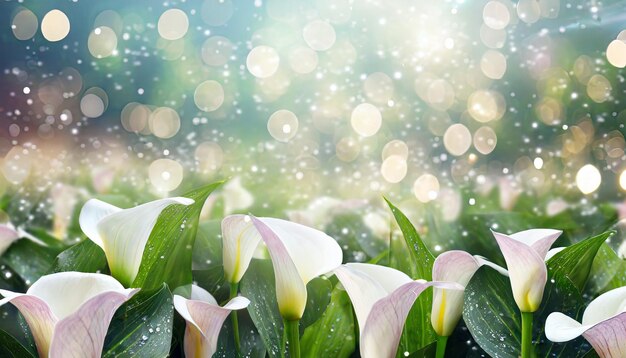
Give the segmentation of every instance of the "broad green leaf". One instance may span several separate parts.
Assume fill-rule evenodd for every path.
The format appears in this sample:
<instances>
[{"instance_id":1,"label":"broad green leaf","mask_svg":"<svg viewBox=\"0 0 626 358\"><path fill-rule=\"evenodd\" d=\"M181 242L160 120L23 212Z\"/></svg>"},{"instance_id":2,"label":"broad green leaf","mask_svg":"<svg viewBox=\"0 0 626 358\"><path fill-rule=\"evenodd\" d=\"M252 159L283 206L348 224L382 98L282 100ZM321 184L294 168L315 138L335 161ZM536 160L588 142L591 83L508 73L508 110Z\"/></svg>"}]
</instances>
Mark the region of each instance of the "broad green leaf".
<instances>
[{"instance_id":1,"label":"broad green leaf","mask_svg":"<svg viewBox=\"0 0 626 358\"><path fill-rule=\"evenodd\" d=\"M223 261L222 255L221 220L212 220L210 221L206 221L199 224L196 236L192 258L193 266L193 270L202 270L221 265Z\"/></svg>"},{"instance_id":2,"label":"broad green leaf","mask_svg":"<svg viewBox=\"0 0 626 358\"><path fill-rule=\"evenodd\" d=\"M408 248L409 254L412 260L413 270L414 270L413 275L415 279L424 279L430 281L432 278L432 268L435 258L423 242L414 226L406 216L396 207L385 198L399 227L402 232Z\"/></svg>"},{"instance_id":3,"label":"broad green leaf","mask_svg":"<svg viewBox=\"0 0 626 358\"><path fill-rule=\"evenodd\" d=\"M3 261L24 280L27 285L31 285L42 276L48 273L51 266L55 258L60 251L58 248L53 248L42 246L28 239L21 239L12 244L2 257Z\"/></svg>"},{"instance_id":4,"label":"broad green leaf","mask_svg":"<svg viewBox=\"0 0 626 358\"><path fill-rule=\"evenodd\" d=\"M246 273L240 283L240 290L242 295L251 300L248 311L264 343L269 357L276 357L280 356L283 327L283 321L278 309L278 305L276 297L274 272L271 260L253 259ZM300 322L301 331L319 319L329 302L331 286L329 280L322 278L316 278L307 284L307 302L304 314Z\"/></svg>"},{"instance_id":5,"label":"broad green leaf","mask_svg":"<svg viewBox=\"0 0 626 358\"><path fill-rule=\"evenodd\" d=\"M66 246L64 242L48 233L45 229L36 227L26 229L27 232L39 240L46 244L46 246L54 249L63 250Z\"/></svg>"},{"instance_id":6,"label":"broad green leaf","mask_svg":"<svg viewBox=\"0 0 626 358\"><path fill-rule=\"evenodd\" d=\"M37 356L23 346L18 340L13 337L8 333L0 329L0 357L9 358L34 358Z\"/></svg>"},{"instance_id":7,"label":"broad green leaf","mask_svg":"<svg viewBox=\"0 0 626 358\"><path fill-rule=\"evenodd\" d=\"M592 297L612 289L624 286L626 286L626 260L621 259L610 246L606 244L602 244L594 261L591 268L590 278L587 285L586 290Z\"/></svg>"},{"instance_id":8,"label":"broad green leaf","mask_svg":"<svg viewBox=\"0 0 626 358\"><path fill-rule=\"evenodd\" d=\"M143 290L139 292L117 310L112 320L106 337L102 357L165 357L169 354L172 335L173 307L171 293L164 283L160 288L152 290Z\"/></svg>"},{"instance_id":9,"label":"broad green leaf","mask_svg":"<svg viewBox=\"0 0 626 358\"><path fill-rule=\"evenodd\" d=\"M463 314L463 318L475 341L491 356L515 358L519 356L520 352L521 328L520 313L515 303L508 278L487 267L482 267L476 272L465 290L465 298ZM589 350L589 346L582 338L566 343L555 343L548 341L543 332L546 318L549 314L556 311L577 318L583 305L582 297L572 282L567 278L550 272L542 303L539 310L534 313L533 328L533 340L538 357L560 356L569 357L581 357Z\"/></svg>"},{"instance_id":10,"label":"broad green leaf","mask_svg":"<svg viewBox=\"0 0 626 358\"><path fill-rule=\"evenodd\" d=\"M102 272L106 269L107 265L106 257L104 252L99 246L88 239L85 239L62 252L56 257L52 265L51 272L63 272L67 271L90 272Z\"/></svg>"},{"instance_id":11,"label":"broad green leaf","mask_svg":"<svg viewBox=\"0 0 626 358\"><path fill-rule=\"evenodd\" d=\"M248 307L248 311L265 345L269 357L281 357L281 343L283 328L282 319L278 310L272 264L270 260L263 260L253 259L246 273L243 277L240 283L240 290L242 295L252 301Z\"/></svg>"},{"instance_id":12,"label":"broad green leaf","mask_svg":"<svg viewBox=\"0 0 626 358\"><path fill-rule=\"evenodd\" d=\"M218 302L222 302L227 300L229 295L229 286L227 282L225 282L223 267L221 266L215 266L205 270L193 270L193 277L196 284L211 293Z\"/></svg>"},{"instance_id":13,"label":"broad green leaf","mask_svg":"<svg viewBox=\"0 0 626 358\"><path fill-rule=\"evenodd\" d=\"M330 281L324 277L318 277L310 281L307 285L307 305L300 321L300 333L302 334L305 328L315 323L319 319L320 319L330 302L331 297L332 285Z\"/></svg>"},{"instance_id":14,"label":"broad green leaf","mask_svg":"<svg viewBox=\"0 0 626 358\"><path fill-rule=\"evenodd\" d=\"M242 357L251 358L264 358L266 354L266 350L263 342L251 319L246 310L238 311L238 320L240 339L240 347ZM232 322L229 316L226 320L220 331L217 350L213 357L236 357L232 327Z\"/></svg>"},{"instance_id":15,"label":"broad green leaf","mask_svg":"<svg viewBox=\"0 0 626 358\"><path fill-rule=\"evenodd\" d=\"M390 250L392 258L392 267L397 268L412 276L413 279L419 279L432 280L432 267L435 259L422 240L414 226L404 214L390 202L386 200L398 225L403 234L406 245L401 246L392 244ZM432 302L432 289L427 289L418 298L415 302L407 318L401 340L400 345L399 352L407 352L411 353L416 351L435 341L436 335L431 325L430 318L430 314ZM401 258L407 255L410 259L408 268L395 266L393 262L397 262L397 258Z\"/></svg>"},{"instance_id":16,"label":"broad green leaf","mask_svg":"<svg viewBox=\"0 0 626 358\"><path fill-rule=\"evenodd\" d=\"M156 223L151 233L144 251L140 268L138 274L131 287L154 288L158 287L164 282L174 288L192 283L192 257L195 238L198 226L199 216L206 200L213 191L224 182L217 182L181 195L195 200L194 204L188 206L178 205L172 205L163 210Z\"/></svg>"},{"instance_id":17,"label":"broad green leaf","mask_svg":"<svg viewBox=\"0 0 626 358\"><path fill-rule=\"evenodd\" d=\"M335 287L331 296L330 302L322 316L318 321L305 329L301 341L301 345L302 357L306 358L329 357L349 357L355 349L356 342L354 316L352 309L351 302L345 290Z\"/></svg>"},{"instance_id":18,"label":"broad green leaf","mask_svg":"<svg viewBox=\"0 0 626 358\"><path fill-rule=\"evenodd\" d=\"M586 283L595 257L599 249L606 239L614 233L609 231L582 241L566 248L555 255L546 262L547 266L555 273L566 276L575 284L579 291L582 291Z\"/></svg>"}]
</instances>

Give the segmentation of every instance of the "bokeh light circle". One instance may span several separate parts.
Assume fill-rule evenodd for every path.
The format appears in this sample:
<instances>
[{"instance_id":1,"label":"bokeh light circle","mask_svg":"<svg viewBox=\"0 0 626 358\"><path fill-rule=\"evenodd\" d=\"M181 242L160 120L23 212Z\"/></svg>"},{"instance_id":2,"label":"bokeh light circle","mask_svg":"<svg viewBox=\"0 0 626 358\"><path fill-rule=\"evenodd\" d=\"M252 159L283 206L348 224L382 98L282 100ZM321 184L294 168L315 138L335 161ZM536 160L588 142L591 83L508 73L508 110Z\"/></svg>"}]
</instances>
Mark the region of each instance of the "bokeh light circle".
<instances>
[{"instance_id":1,"label":"bokeh light circle","mask_svg":"<svg viewBox=\"0 0 626 358\"><path fill-rule=\"evenodd\" d=\"M443 138L445 149L451 154L457 156L463 155L469 149L472 144L472 137L470 132L468 128L462 124L458 123L450 126L446 131Z\"/></svg>"},{"instance_id":2,"label":"bokeh light circle","mask_svg":"<svg viewBox=\"0 0 626 358\"><path fill-rule=\"evenodd\" d=\"M369 103L362 103L354 108L351 115L351 125L355 132L362 136L367 137L371 136L377 133L382 124L382 116L377 107Z\"/></svg>"},{"instance_id":3,"label":"bokeh light circle","mask_svg":"<svg viewBox=\"0 0 626 358\"><path fill-rule=\"evenodd\" d=\"M279 68L280 58L277 52L274 48L267 46L257 46L250 51L246 60L246 65L250 73L251 73L258 78L267 78L275 74Z\"/></svg>"},{"instance_id":4,"label":"bokeh light circle","mask_svg":"<svg viewBox=\"0 0 626 358\"><path fill-rule=\"evenodd\" d=\"M149 178L151 183L158 192L168 192L177 188L181 183L183 179L183 168L181 164L174 160L162 158L164 159L157 159L150 164L148 171Z\"/></svg>"},{"instance_id":5,"label":"bokeh light circle","mask_svg":"<svg viewBox=\"0 0 626 358\"><path fill-rule=\"evenodd\" d=\"M149 119L149 127L151 132L157 137L165 139L170 138L177 134L180 128L180 118L178 114L174 109L167 107L160 107L153 111Z\"/></svg>"},{"instance_id":6,"label":"bokeh light circle","mask_svg":"<svg viewBox=\"0 0 626 358\"><path fill-rule=\"evenodd\" d=\"M41 30L43 35L45 39L51 42L55 42L63 40L70 32L70 22L66 14L61 11L57 9L54 9L45 14L42 20L41 25Z\"/></svg>"},{"instance_id":7,"label":"bokeh light circle","mask_svg":"<svg viewBox=\"0 0 626 358\"><path fill-rule=\"evenodd\" d=\"M169 9L162 13L162 14L159 18L157 26L158 32L161 37L167 40L176 40L182 38L187 33L189 25L189 20L185 12L179 9Z\"/></svg>"},{"instance_id":8,"label":"bokeh light circle","mask_svg":"<svg viewBox=\"0 0 626 358\"><path fill-rule=\"evenodd\" d=\"M295 136L297 132L298 128L298 119L296 115L292 112L288 110L278 110L271 115L268 121L267 126L268 131L273 138L281 142L287 142Z\"/></svg>"},{"instance_id":9,"label":"bokeh light circle","mask_svg":"<svg viewBox=\"0 0 626 358\"><path fill-rule=\"evenodd\" d=\"M36 34L38 27L38 20L35 14L31 11L27 9L22 9L14 16L12 21L11 28L14 35L18 40L27 40L32 38Z\"/></svg>"},{"instance_id":10,"label":"bokeh light circle","mask_svg":"<svg viewBox=\"0 0 626 358\"><path fill-rule=\"evenodd\" d=\"M399 155L391 155L382 162L381 169L381 173L383 177L387 182L392 183L398 183L404 179L407 173L408 167L406 159Z\"/></svg>"},{"instance_id":11,"label":"bokeh light circle","mask_svg":"<svg viewBox=\"0 0 626 358\"><path fill-rule=\"evenodd\" d=\"M89 35L88 40L88 48L91 55L97 58L102 58L110 56L116 51L118 41L116 33L111 28L104 26L95 28Z\"/></svg>"},{"instance_id":12,"label":"bokeh light circle","mask_svg":"<svg viewBox=\"0 0 626 358\"><path fill-rule=\"evenodd\" d=\"M601 182L601 175L599 171L595 166L591 164L587 164L579 169L576 175L576 184L579 190L584 194L590 194L597 190L600 186Z\"/></svg>"},{"instance_id":13,"label":"bokeh light circle","mask_svg":"<svg viewBox=\"0 0 626 358\"><path fill-rule=\"evenodd\" d=\"M213 80L209 80L203 82L197 86L194 95L194 101L197 107L201 110L207 112L211 112L217 110L223 104L225 97L224 90L222 86L219 82Z\"/></svg>"},{"instance_id":14,"label":"bokeh light circle","mask_svg":"<svg viewBox=\"0 0 626 358\"><path fill-rule=\"evenodd\" d=\"M425 203L436 199L438 195L440 189L440 185L438 179L434 175L430 174L423 174L414 182L413 187L413 192L416 197L420 202Z\"/></svg>"},{"instance_id":15,"label":"bokeh light circle","mask_svg":"<svg viewBox=\"0 0 626 358\"><path fill-rule=\"evenodd\" d=\"M325 51L330 49L334 44L336 40L336 34L332 25L327 22L320 20L315 20L304 26L302 33L305 43L312 49L318 51Z\"/></svg>"}]
</instances>

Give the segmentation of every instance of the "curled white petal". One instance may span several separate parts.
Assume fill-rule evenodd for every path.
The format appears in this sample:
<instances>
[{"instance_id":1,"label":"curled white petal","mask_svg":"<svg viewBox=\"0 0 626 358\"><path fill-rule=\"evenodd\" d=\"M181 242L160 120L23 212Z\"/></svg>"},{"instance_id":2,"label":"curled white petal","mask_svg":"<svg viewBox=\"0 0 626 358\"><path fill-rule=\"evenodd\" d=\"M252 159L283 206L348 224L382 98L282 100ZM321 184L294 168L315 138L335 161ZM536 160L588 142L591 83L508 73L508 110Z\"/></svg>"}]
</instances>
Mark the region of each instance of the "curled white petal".
<instances>
[{"instance_id":1,"label":"curled white petal","mask_svg":"<svg viewBox=\"0 0 626 358\"><path fill-rule=\"evenodd\" d=\"M188 198L177 197L157 200L127 209L120 209L98 200L93 199L87 202L81 211L79 220L81 228L90 239L104 249L112 275L126 285L130 285L138 273L144 250L151 232L161 212L170 205L174 204L191 205L194 201Z\"/></svg>"},{"instance_id":2,"label":"curled white petal","mask_svg":"<svg viewBox=\"0 0 626 358\"><path fill-rule=\"evenodd\" d=\"M208 292L197 286L192 286L192 299L187 299L179 295L174 295L174 305L176 310L186 321L186 328L184 342L185 357L211 357L217 349L219 333L224 321L232 311L244 309L248 306L250 302L247 298L239 296L232 299L223 307L219 306Z\"/></svg>"},{"instance_id":3,"label":"curled white petal","mask_svg":"<svg viewBox=\"0 0 626 358\"><path fill-rule=\"evenodd\" d=\"M251 260L261 240L261 237L250 219L247 215L230 215L223 219L221 224L223 247L223 264L226 278L228 282L234 283L238 283L241 279L249 266Z\"/></svg>"},{"instance_id":4,"label":"curled white petal","mask_svg":"<svg viewBox=\"0 0 626 358\"><path fill-rule=\"evenodd\" d=\"M341 266L333 270L350 297L356 314L360 329L360 352L362 357L367 358L381 357L386 358L395 356L400 338L406 318L413 304L421 292L431 286L452 290L463 290L462 286L455 283L445 282L427 282L423 280L412 281L406 274L394 269L377 265L352 263Z\"/></svg>"},{"instance_id":5,"label":"curled white petal","mask_svg":"<svg viewBox=\"0 0 626 358\"><path fill-rule=\"evenodd\" d=\"M33 336L40 356L61 357L100 357L104 340L110 321L116 309L139 290L125 288L111 276L93 273L63 272L44 276L33 284L25 294L16 293L0 289L0 294L6 298L0 301L0 305L10 302L17 307L25 318Z\"/></svg>"},{"instance_id":6,"label":"curled white petal","mask_svg":"<svg viewBox=\"0 0 626 358\"><path fill-rule=\"evenodd\" d=\"M509 235L492 232L506 261L512 289L516 303L522 312L533 312L537 310L541 302L547 278L547 269L544 260L550 247L562 232L557 230L543 229L532 229Z\"/></svg>"},{"instance_id":7,"label":"curled white petal","mask_svg":"<svg viewBox=\"0 0 626 358\"><path fill-rule=\"evenodd\" d=\"M306 304L307 297L306 284L314 278L331 271L340 265L342 261L342 250L334 239L322 232L302 225L283 220L271 218L259 218L251 217L255 226L266 245L270 254L275 274L277 300L282 317L289 320L296 320L301 318Z\"/></svg>"},{"instance_id":8,"label":"curled white petal","mask_svg":"<svg viewBox=\"0 0 626 358\"><path fill-rule=\"evenodd\" d=\"M582 335L594 348L600 357L614 358L626 356L626 310L626 287L621 287L607 292L601 295L589 304L584 313L582 324L559 312L554 312L549 315L545 325L545 332L548 339L555 342L567 342Z\"/></svg>"}]
</instances>

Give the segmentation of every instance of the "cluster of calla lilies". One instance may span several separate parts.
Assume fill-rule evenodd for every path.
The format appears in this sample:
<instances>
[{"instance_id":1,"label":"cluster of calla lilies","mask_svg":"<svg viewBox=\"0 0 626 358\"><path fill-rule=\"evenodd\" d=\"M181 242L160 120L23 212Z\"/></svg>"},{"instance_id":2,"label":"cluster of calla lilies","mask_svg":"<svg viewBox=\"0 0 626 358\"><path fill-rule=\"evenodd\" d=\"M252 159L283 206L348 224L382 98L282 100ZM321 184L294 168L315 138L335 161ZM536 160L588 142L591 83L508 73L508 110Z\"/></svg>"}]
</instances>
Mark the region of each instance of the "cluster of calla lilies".
<instances>
[{"instance_id":1,"label":"cluster of calla lilies","mask_svg":"<svg viewBox=\"0 0 626 358\"><path fill-rule=\"evenodd\" d=\"M392 268L366 263L342 263L342 250L335 240L321 231L289 221L272 218L258 218L251 215L231 215L222 220L223 260L225 277L231 288L230 300L222 307L209 292L193 284L186 294L174 294L174 308L186 321L184 352L187 357L211 357L217 349L218 335L225 320L230 316L233 322L235 345L239 346L236 311L248 308L250 301L238 294L238 285L259 248L266 247L274 267L277 303L284 324L285 346L291 357L300 357L298 322L303 316L307 300L307 283L318 276L335 274L353 304L359 330L360 355L366 358L395 357L407 315L419 295L429 287L433 287L431 324L438 337L436 356L443 357L447 340L462 316L465 287L478 269L484 264L509 277L513 294L522 316L522 357L532 357L532 315L540 306L547 279L546 260L561 249L549 250L562 231L546 229L533 229L509 235L492 232L504 257L507 270L481 257L455 250L442 253L435 260L432 273L433 281L414 280L402 272ZM81 210L79 221L84 234L105 251L111 276L96 273L64 272L43 276L23 294L0 289L0 305L11 302L22 313L33 335L40 357L97 357L101 355L107 330L115 311L140 290L129 287L137 275L146 244L161 212L170 205L191 205L192 199L177 197L153 201L127 210L93 199L88 201ZM553 342L569 341L582 335L601 357L626 357L626 286L602 294L589 304L580 323L558 312L552 313L545 322L545 334ZM2 234L17 239L18 235Z\"/></svg>"}]
</instances>

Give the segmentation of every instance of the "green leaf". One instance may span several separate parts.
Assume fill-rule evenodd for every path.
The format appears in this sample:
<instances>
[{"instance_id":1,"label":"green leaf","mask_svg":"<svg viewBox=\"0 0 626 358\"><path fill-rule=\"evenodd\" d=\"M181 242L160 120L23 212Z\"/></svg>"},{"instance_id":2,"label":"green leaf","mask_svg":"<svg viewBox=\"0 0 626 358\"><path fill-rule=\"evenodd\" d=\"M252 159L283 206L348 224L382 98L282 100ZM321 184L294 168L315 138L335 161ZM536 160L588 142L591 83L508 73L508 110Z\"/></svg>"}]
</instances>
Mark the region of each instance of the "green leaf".
<instances>
[{"instance_id":1,"label":"green leaf","mask_svg":"<svg viewBox=\"0 0 626 358\"><path fill-rule=\"evenodd\" d=\"M599 249L607 238L614 234L614 232L608 231L596 236L592 237L570 246L559 252L547 261L547 266L554 272L567 277L575 284L579 291L582 291L587 281L595 257Z\"/></svg>"},{"instance_id":2,"label":"green leaf","mask_svg":"<svg viewBox=\"0 0 626 358\"><path fill-rule=\"evenodd\" d=\"M300 333L304 332L304 329L313 324L319 319L320 319L330 302L331 298L332 284L329 279L322 277L316 277L307 284L307 304L300 322Z\"/></svg>"},{"instance_id":3,"label":"green leaf","mask_svg":"<svg viewBox=\"0 0 626 358\"><path fill-rule=\"evenodd\" d=\"M401 247L392 244L390 250L393 259L400 258L404 256L408 256L410 260L407 267L391 265L392 267L400 269L411 276L415 279L419 279L432 280L432 268L435 258L421 239L415 228L406 216L397 208L385 198L404 237L406 244ZM407 318L401 339L399 351L412 353L426 346L436 340L436 335L431 325L430 318L430 314L432 303L432 290L429 289L420 295L414 304ZM409 256L405 252L405 247L409 251Z\"/></svg>"},{"instance_id":4,"label":"green leaf","mask_svg":"<svg viewBox=\"0 0 626 358\"><path fill-rule=\"evenodd\" d=\"M164 282L174 288L192 283L192 257L195 238L198 226L200 213L208 196L224 182L217 182L192 191L182 196L193 199L195 203L189 206L177 205L168 206L160 215L151 233L144 251L140 268L138 274L131 287L154 288L158 287Z\"/></svg>"},{"instance_id":5,"label":"green leaf","mask_svg":"<svg viewBox=\"0 0 626 358\"><path fill-rule=\"evenodd\" d=\"M238 312L238 320L240 339L241 356L248 358L265 358L266 354L266 349L260 336L249 316L244 309ZM237 357L232 330L232 322L229 316L224 323L220 332L218 340L218 346L214 357Z\"/></svg>"},{"instance_id":6,"label":"green leaf","mask_svg":"<svg viewBox=\"0 0 626 358\"><path fill-rule=\"evenodd\" d=\"M592 265L590 276L586 289L587 293L592 297L612 289L624 286L626 286L626 260L621 259L610 246L605 243L601 245L601 246Z\"/></svg>"},{"instance_id":7,"label":"green leaf","mask_svg":"<svg viewBox=\"0 0 626 358\"><path fill-rule=\"evenodd\" d=\"M30 351L26 348L16 339L6 332L0 329L0 357L9 358L35 358L36 356Z\"/></svg>"},{"instance_id":8,"label":"green leaf","mask_svg":"<svg viewBox=\"0 0 626 358\"><path fill-rule=\"evenodd\" d=\"M283 321L279 312L275 288L275 278L271 260L265 260L253 259L240 284L240 288L242 295L250 299L251 303L247 309L264 343L270 357L279 357L283 330ZM307 301L305 311L300 322L301 331L319 319L330 302L330 293L332 286L329 280L324 278L316 278L307 283Z\"/></svg>"},{"instance_id":9,"label":"green leaf","mask_svg":"<svg viewBox=\"0 0 626 358\"><path fill-rule=\"evenodd\" d=\"M283 328L282 319L278 310L272 264L270 260L263 260L253 259L246 273L240 283L240 289L243 296L248 298L251 302L248 307L248 311L265 345L269 357L281 357L281 343Z\"/></svg>"},{"instance_id":10,"label":"green leaf","mask_svg":"<svg viewBox=\"0 0 626 358\"><path fill-rule=\"evenodd\" d=\"M220 266L215 266L205 270L193 270L193 277L196 284L211 293L218 302L226 301L229 296L229 284L225 280L223 268L220 264Z\"/></svg>"},{"instance_id":11,"label":"green leaf","mask_svg":"<svg viewBox=\"0 0 626 358\"><path fill-rule=\"evenodd\" d=\"M134 296L117 310L110 324L104 345L102 357L112 357L129 356L136 357L166 357L169 353L172 336L173 307L171 293L164 283L160 288L153 290L142 290Z\"/></svg>"},{"instance_id":12,"label":"green leaf","mask_svg":"<svg viewBox=\"0 0 626 358\"><path fill-rule=\"evenodd\" d=\"M93 273L96 272L102 272L106 269L107 265L106 257L104 251L95 243L88 239L84 239L84 240L72 246L59 254L54 261L52 265L51 272L58 272L73 271Z\"/></svg>"},{"instance_id":13,"label":"green leaf","mask_svg":"<svg viewBox=\"0 0 626 358\"><path fill-rule=\"evenodd\" d=\"M327 307L321 318L312 325L306 328L300 342L301 344L302 357L306 358L327 357L349 357L355 349L356 342L354 317L351 302L345 290L335 287L331 295L330 302Z\"/></svg>"},{"instance_id":14,"label":"green leaf","mask_svg":"<svg viewBox=\"0 0 626 358\"><path fill-rule=\"evenodd\" d=\"M412 260L412 266L414 270L413 275L415 279L424 279L429 281L432 280L432 268L435 258L423 242L414 226L404 214L396 207L392 203L385 199L390 208L395 219L403 235L409 250L409 254Z\"/></svg>"},{"instance_id":15,"label":"green leaf","mask_svg":"<svg viewBox=\"0 0 626 358\"><path fill-rule=\"evenodd\" d=\"M53 248L42 246L28 239L20 239L12 244L2 257L4 262L14 271L29 285L35 282L42 276L48 273L52 263L57 255L60 251L58 248Z\"/></svg>"},{"instance_id":16,"label":"green leaf","mask_svg":"<svg viewBox=\"0 0 626 358\"><path fill-rule=\"evenodd\" d=\"M465 298L463 314L463 318L475 341L491 356L515 358L519 357L520 353L521 324L520 313L515 303L508 278L487 267L482 267L474 275L465 290ZM582 338L566 343L553 343L546 338L543 331L547 316L553 312L562 312L570 317L577 318L583 305L582 297L575 286L568 278L555 273L549 272L549 278L545 288L543 300L539 310L534 313L533 326L533 340L538 357L558 356L573 357L581 357L589 350L589 346Z\"/></svg>"}]
</instances>

